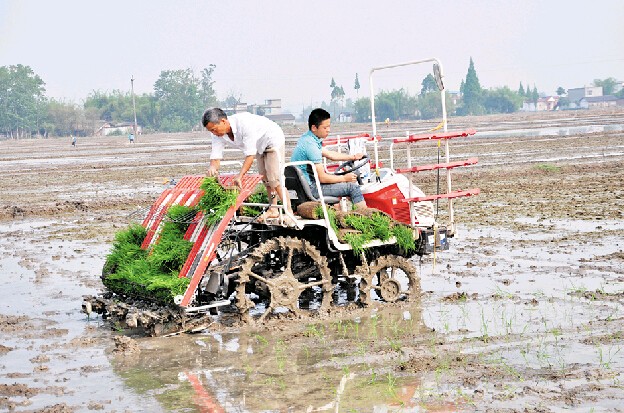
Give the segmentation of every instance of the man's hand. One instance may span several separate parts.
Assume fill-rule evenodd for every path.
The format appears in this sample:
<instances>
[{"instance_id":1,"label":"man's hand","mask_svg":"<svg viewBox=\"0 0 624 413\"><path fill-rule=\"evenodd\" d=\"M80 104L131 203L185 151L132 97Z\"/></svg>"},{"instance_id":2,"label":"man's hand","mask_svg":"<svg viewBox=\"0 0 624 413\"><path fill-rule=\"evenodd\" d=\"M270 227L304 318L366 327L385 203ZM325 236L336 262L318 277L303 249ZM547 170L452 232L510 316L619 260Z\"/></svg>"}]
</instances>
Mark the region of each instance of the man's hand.
<instances>
[{"instance_id":1,"label":"man's hand","mask_svg":"<svg viewBox=\"0 0 624 413\"><path fill-rule=\"evenodd\" d=\"M211 165L208 169L206 173L208 177L214 177L218 176L218 169Z\"/></svg>"},{"instance_id":2,"label":"man's hand","mask_svg":"<svg viewBox=\"0 0 624 413\"><path fill-rule=\"evenodd\" d=\"M240 189L242 189L242 178L239 176L236 177L232 179L232 184L236 187Z\"/></svg>"},{"instance_id":3,"label":"man's hand","mask_svg":"<svg viewBox=\"0 0 624 413\"><path fill-rule=\"evenodd\" d=\"M353 173L349 173L344 175L343 174L344 180L344 182L357 182L357 175Z\"/></svg>"},{"instance_id":4,"label":"man's hand","mask_svg":"<svg viewBox=\"0 0 624 413\"><path fill-rule=\"evenodd\" d=\"M352 160L354 160L354 161L362 159L365 155L362 153L358 153L354 155L350 155L352 156Z\"/></svg>"}]
</instances>

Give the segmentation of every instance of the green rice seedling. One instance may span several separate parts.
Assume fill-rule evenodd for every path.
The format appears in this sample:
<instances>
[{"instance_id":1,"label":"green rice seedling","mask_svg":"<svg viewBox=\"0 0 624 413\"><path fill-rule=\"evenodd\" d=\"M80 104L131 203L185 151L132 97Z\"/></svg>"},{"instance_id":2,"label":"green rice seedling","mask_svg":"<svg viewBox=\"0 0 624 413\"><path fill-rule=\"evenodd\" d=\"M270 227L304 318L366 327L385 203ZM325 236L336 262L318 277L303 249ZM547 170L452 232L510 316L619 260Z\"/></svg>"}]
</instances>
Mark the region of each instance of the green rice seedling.
<instances>
[{"instance_id":1,"label":"green rice seedling","mask_svg":"<svg viewBox=\"0 0 624 413\"><path fill-rule=\"evenodd\" d=\"M327 213L328 218L330 225L334 231L334 232L338 233L339 229L337 220L336 216L336 212L333 208L329 207L326 207ZM323 218L324 216L322 205L318 205L315 209L314 211L314 215L319 219Z\"/></svg>"},{"instance_id":2,"label":"green rice seedling","mask_svg":"<svg viewBox=\"0 0 624 413\"><path fill-rule=\"evenodd\" d=\"M393 236L395 237L397 245L404 251L408 253L416 250L416 245L412 229L407 226L398 224L400 225L394 225L391 230Z\"/></svg>"},{"instance_id":3,"label":"green rice seedling","mask_svg":"<svg viewBox=\"0 0 624 413\"><path fill-rule=\"evenodd\" d=\"M225 215L228 209L235 204L238 196L238 191L233 189L226 189L221 186L216 178L212 177L206 177L202 182L200 187L204 192L204 194L198 203L198 208L205 213L206 221L207 225L211 225L220 222Z\"/></svg>"},{"instance_id":4,"label":"green rice seedling","mask_svg":"<svg viewBox=\"0 0 624 413\"><path fill-rule=\"evenodd\" d=\"M355 255L360 255L364 251L363 246L371 240L366 234L348 233L343 236L345 240L351 247Z\"/></svg>"},{"instance_id":5,"label":"green rice seedling","mask_svg":"<svg viewBox=\"0 0 624 413\"><path fill-rule=\"evenodd\" d=\"M387 373L386 378L386 391L388 395L392 398L396 400L403 406L403 402L398 398L397 389L397 378L393 375L391 373Z\"/></svg>"},{"instance_id":6,"label":"green rice seedling","mask_svg":"<svg viewBox=\"0 0 624 413\"><path fill-rule=\"evenodd\" d=\"M333 323L335 327L337 333L341 335L344 340L347 336L349 328L349 323L350 322L346 321L339 320Z\"/></svg>"},{"instance_id":7,"label":"green rice seedling","mask_svg":"<svg viewBox=\"0 0 624 413\"><path fill-rule=\"evenodd\" d=\"M357 345L356 355L357 354L363 357L366 353L367 355L368 347L364 342L359 342Z\"/></svg>"},{"instance_id":8,"label":"green rice seedling","mask_svg":"<svg viewBox=\"0 0 624 413\"><path fill-rule=\"evenodd\" d=\"M384 214L380 213L373 213L371 220L371 227L374 233L375 237L383 241L387 241L392 235L391 231L392 223L391 218Z\"/></svg>"},{"instance_id":9,"label":"green rice seedling","mask_svg":"<svg viewBox=\"0 0 624 413\"><path fill-rule=\"evenodd\" d=\"M157 243L149 253L140 247L146 233L146 229L138 225L133 225L129 228L116 234L116 241L105 265L103 282L112 292L144 298L164 303L172 303L174 296L184 294L190 280L186 278L178 278L178 273L190 251L192 243L183 239L184 233L196 211L191 208L180 206L172 206L168 211Z\"/></svg>"},{"instance_id":10,"label":"green rice seedling","mask_svg":"<svg viewBox=\"0 0 624 413\"><path fill-rule=\"evenodd\" d=\"M376 383L378 379L377 374L374 369L371 369L371 373L370 377L368 381L368 384L372 385Z\"/></svg>"},{"instance_id":11,"label":"green rice seedling","mask_svg":"<svg viewBox=\"0 0 624 413\"><path fill-rule=\"evenodd\" d=\"M184 234L190 224L194 219L197 212L197 208L180 205L173 205L167 210L166 219L167 223L172 223L172 231L174 230L178 233Z\"/></svg>"},{"instance_id":12,"label":"green rice seedling","mask_svg":"<svg viewBox=\"0 0 624 413\"><path fill-rule=\"evenodd\" d=\"M325 342L326 338L325 339L325 334L324 327L321 325L314 324L310 324L306 326L306 329L304 333L307 337L313 337L318 338L321 342Z\"/></svg>"},{"instance_id":13,"label":"green rice seedling","mask_svg":"<svg viewBox=\"0 0 624 413\"><path fill-rule=\"evenodd\" d=\"M274 350L276 361L277 367L280 372L283 373L285 368L286 362L286 350L287 348L283 340L278 340L274 346Z\"/></svg>"},{"instance_id":14,"label":"green rice seedling","mask_svg":"<svg viewBox=\"0 0 624 413\"><path fill-rule=\"evenodd\" d=\"M255 189L253 193L247 198L246 202L252 203L256 203L269 204L269 200L265 185L258 185ZM261 214L262 212L259 207L251 206L243 206L241 209L241 214L245 216L256 216Z\"/></svg>"},{"instance_id":15,"label":"green rice seedling","mask_svg":"<svg viewBox=\"0 0 624 413\"><path fill-rule=\"evenodd\" d=\"M386 337L386 339L391 349L396 352L400 353L402 348L402 346L400 340L395 339Z\"/></svg>"},{"instance_id":16,"label":"green rice seedling","mask_svg":"<svg viewBox=\"0 0 624 413\"><path fill-rule=\"evenodd\" d=\"M482 339L486 344L489 340L488 327L488 320L487 322L485 315L484 310L485 309L481 308L481 327Z\"/></svg>"},{"instance_id":17,"label":"green rice seedling","mask_svg":"<svg viewBox=\"0 0 624 413\"><path fill-rule=\"evenodd\" d=\"M353 214L351 215L347 215L344 219L345 223L350 227L360 231L365 234L370 234L371 236L374 232L373 225L373 220L369 217L357 214Z\"/></svg>"},{"instance_id":18,"label":"green rice seedling","mask_svg":"<svg viewBox=\"0 0 624 413\"><path fill-rule=\"evenodd\" d=\"M359 328L360 326L358 322L352 322L351 325L351 327L354 333L355 338L359 338Z\"/></svg>"},{"instance_id":19,"label":"green rice seedling","mask_svg":"<svg viewBox=\"0 0 624 413\"><path fill-rule=\"evenodd\" d=\"M183 239L186 228L181 227L179 223L171 221L164 224L162 232L157 244L153 248L148 258L148 260L158 272L165 273L177 272L182 267L192 248L193 243Z\"/></svg>"},{"instance_id":20,"label":"green rice seedling","mask_svg":"<svg viewBox=\"0 0 624 413\"><path fill-rule=\"evenodd\" d=\"M263 336L259 334L255 334L251 337L255 340L260 344L264 346L268 345L268 340Z\"/></svg>"},{"instance_id":21,"label":"green rice seedling","mask_svg":"<svg viewBox=\"0 0 624 413\"><path fill-rule=\"evenodd\" d=\"M609 347L607 352L605 353L602 346L597 346L597 350L598 354L600 368L610 370L612 367L613 358L620 352L621 348L619 345L614 352L614 347L612 346Z\"/></svg>"},{"instance_id":22,"label":"green rice seedling","mask_svg":"<svg viewBox=\"0 0 624 413\"><path fill-rule=\"evenodd\" d=\"M113 247L106 259L103 270L103 274L106 275L116 272L118 267L122 267L137 259L143 258L148 254L140 247L148 231L144 227L138 224L132 224L127 229L119 231L115 235L115 239L113 243Z\"/></svg>"}]
</instances>

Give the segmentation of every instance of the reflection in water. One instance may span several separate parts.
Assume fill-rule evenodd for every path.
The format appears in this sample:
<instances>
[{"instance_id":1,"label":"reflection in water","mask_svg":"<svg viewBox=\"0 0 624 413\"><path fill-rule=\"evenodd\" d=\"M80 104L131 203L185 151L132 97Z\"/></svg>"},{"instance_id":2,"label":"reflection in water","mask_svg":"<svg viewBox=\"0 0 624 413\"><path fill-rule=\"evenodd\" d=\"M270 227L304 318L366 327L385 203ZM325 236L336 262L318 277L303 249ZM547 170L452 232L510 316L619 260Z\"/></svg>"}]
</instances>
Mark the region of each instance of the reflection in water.
<instances>
[{"instance_id":1,"label":"reflection in water","mask_svg":"<svg viewBox=\"0 0 624 413\"><path fill-rule=\"evenodd\" d=\"M421 386L420 374L416 376L401 373L398 365L407 360L401 346L425 344L432 334L422 323L422 311L420 306L405 306L374 311L368 310L348 319L288 326L284 329L275 325L268 331L248 331L221 333L208 333L155 339L149 338L142 339L142 352L130 365L117 363L114 369L136 390L153 393L167 411L202 412L241 411L250 412L265 411L389 411L420 412L417 394Z\"/></svg>"}]
</instances>

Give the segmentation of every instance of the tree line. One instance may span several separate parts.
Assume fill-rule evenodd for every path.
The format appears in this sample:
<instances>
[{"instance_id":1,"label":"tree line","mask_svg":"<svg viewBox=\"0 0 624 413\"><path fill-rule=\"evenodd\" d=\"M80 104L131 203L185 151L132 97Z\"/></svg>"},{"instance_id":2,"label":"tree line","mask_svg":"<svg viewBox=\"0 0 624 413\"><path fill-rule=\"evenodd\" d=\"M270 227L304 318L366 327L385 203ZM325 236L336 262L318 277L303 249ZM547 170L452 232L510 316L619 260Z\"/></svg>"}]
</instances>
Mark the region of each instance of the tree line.
<instances>
[{"instance_id":1,"label":"tree line","mask_svg":"<svg viewBox=\"0 0 624 413\"><path fill-rule=\"evenodd\" d=\"M110 92L93 91L87 97L82 105L46 98L45 93L45 82L30 67L22 65L0 67L0 133L11 138L19 138L35 136L67 136L71 134L81 136L90 136L105 122L113 123L134 122L133 100L130 92L117 90ZM153 88L153 93L147 93L135 96L137 122L145 131L179 132L189 131L198 126L200 114L208 107L217 105L217 100L212 77L215 66L211 64L197 75L190 69L162 71Z\"/></svg>"},{"instance_id":2,"label":"tree line","mask_svg":"<svg viewBox=\"0 0 624 413\"><path fill-rule=\"evenodd\" d=\"M36 136L66 136L72 134L80 136L92 135L105 121L114 124L134 121L133 99L130 92L118 90L110 92L92 91L81 105L47 98L45 94L45 83L29 66L19 65L0 67L0 134L13 138ZM153 92L135 96L137 123L147 132L176 132L189 131L199 127L199 115L208 107L220 105L227 106L241 101L241 96L228 96L222 103L217 100L212 76L216 66L211 64L197 75L192 69L164 70L154 84ZM447 91L445 98L447 113L458 115L478 115L496 113L511 113L519 110L525 101L537 102L539 96L538 87L520 84L518 90L511 90L508 86L488 89L481 86L471 57L467 73L461 83L459 93L453 96ZM432 73L422 79L420 92L412 95L404 89L381 91L375 95L377 119L399 120L440 118L442 114L441 97ZM322 102L320 106L329 111L334 119L338 119L341 113L349 113L355 122L369 122L371 115L369 97L359 97L360 82L357 73L353 87L356 92L356 99L346 98L345 89L332 78L329 86L331 90L329 102ZM594 79L594 86L602 86L605 95L612 93L617 83L614 78ZM313 106L302 109L301 119L305 121ZM566 91L560 86L556 92L562 96ZM617 94L624 98L624 89ZM565 97L560 100L560 104L566 102Z\"/></svg>"}]
</instances>

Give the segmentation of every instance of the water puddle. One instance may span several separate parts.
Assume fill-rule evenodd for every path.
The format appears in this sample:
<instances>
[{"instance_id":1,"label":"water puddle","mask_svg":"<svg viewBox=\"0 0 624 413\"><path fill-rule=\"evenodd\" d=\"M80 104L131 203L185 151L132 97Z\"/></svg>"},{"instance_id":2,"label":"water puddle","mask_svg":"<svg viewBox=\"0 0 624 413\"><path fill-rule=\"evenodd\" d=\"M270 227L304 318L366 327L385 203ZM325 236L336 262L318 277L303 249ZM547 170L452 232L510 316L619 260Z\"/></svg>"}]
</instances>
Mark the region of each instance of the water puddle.
<instances>
[{"instance_id":1,"label":"water puddle","mask_svg":"<svg viewBox=\"0 0 624 413\"><path fill-rule=\"evenodd\" d=\"M610 132L615 132L624 130L624 125L614 124L609 125L590 125L563 127L547 127L533 128L513 129L489 131L478 131L475 135L475 137L521 137L544 136L566 136L582 134L586 134Z\"/></svg>"}]
</instances>

